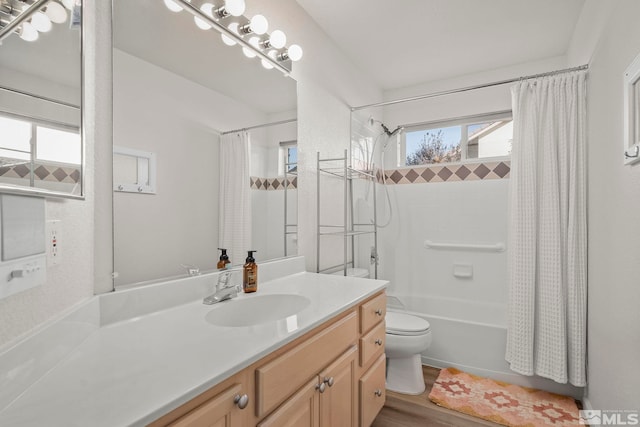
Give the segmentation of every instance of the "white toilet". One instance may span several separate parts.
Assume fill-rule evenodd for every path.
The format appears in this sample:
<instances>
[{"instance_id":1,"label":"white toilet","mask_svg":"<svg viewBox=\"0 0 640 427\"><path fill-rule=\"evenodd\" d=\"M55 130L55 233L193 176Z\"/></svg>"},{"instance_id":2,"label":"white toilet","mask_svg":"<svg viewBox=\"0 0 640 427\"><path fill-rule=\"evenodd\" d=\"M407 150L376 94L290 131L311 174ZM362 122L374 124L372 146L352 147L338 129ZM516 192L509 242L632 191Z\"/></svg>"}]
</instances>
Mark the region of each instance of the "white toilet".
<instances>
[{"instance_id":1,"label":"white toilet","mask_svg":"<svg viewBox=\"0 0 640 427\"><path fill-rule=\"evenodd\" d=\"M386 389L396 392L416 395L425 392L425 385L422 372L421 353L428 349L432 340L432 336L429 323L425 319L397 311L386 311L386 339L385 350L387 361ZM369 278L369 270L357 268L347 268L347 276ZM332 274L343 275L345 271L341 270Z\"/></svg>"},{"instance_id":2,"label":"white toilet","mask_svg":"<svg viewBox=\"0 0 640 427\"><path fill-rule=\"evenodd\" d=\"M386 311L386 339L385 350L387 362L386 389L396 392L416 395L425 392L425 385L422 371L421 354L431 345L432 337L429 323L425 319L404 313L393 311Z\"/></svg>"}]
</instances>

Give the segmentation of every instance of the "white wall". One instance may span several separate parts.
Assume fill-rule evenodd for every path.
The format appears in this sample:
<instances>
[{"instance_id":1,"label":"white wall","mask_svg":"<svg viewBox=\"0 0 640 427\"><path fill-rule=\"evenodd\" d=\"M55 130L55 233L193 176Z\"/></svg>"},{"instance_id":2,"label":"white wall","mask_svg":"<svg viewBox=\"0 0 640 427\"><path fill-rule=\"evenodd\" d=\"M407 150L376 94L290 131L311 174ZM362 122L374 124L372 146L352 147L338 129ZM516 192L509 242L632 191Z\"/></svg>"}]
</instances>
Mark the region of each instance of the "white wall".
<instances>
[{"instance_id":1,"label":"white wall","mask_svg":"<svg viewBox=\"0 0 640 427\"><path fill-rule=\"evenodd\" d=\"M576 33L569 56L577 64L591 59L588 81L588 214L589 245L588 266L589 287L588 292L588 378L587 403L594 409L618 409L639 410L640 358L640 281L637 269L640 264L640 227L637 222L640 209L640 164L623 167L623 72L640 51L640 28L637 24L637 18L640 14L640 3L634 0L623 0L607 3L587 0L585 11L590 13L579 27L584 31ZM592 31L603 35L596 42L591 35Z\"/></svg>"}]
</instances>

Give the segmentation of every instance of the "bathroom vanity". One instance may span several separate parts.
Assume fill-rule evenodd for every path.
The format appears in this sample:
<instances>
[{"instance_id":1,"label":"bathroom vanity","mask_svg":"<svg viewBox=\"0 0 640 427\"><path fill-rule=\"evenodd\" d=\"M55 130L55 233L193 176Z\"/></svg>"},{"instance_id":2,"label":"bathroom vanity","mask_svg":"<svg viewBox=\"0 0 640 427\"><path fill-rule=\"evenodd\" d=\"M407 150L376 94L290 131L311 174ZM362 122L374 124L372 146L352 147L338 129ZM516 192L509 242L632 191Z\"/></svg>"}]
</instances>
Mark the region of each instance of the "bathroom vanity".
<instances>
[{"instance_id":1,"label":"bathroom vanity","mask_svg":"<svg viewBox=\"0 0 640 427\"><path fill-rule=\"evenodd\" d=\"M239 426L254 425L267 427L287 424L317 426L369 426L384 404L385 396L384 316L387 296L382 291L355 307L348 309L287 345L277 350L173 411L153 422L149 426L185 426L214 425Z\"/></svg>"},{"instance_id":2,"label":"bathroom vanity","mask_svg":"<svg viewBox=\"0 0 640 427\"><path fill-rule=\"evenodd\" d=\"M212 291L218 273L181 279L95 297L67 315L0 354L0 425L7 426L184 426L215 425L218 420L232 426L274 426L295 420L297 425L368 426L383 405L385 397L384 319L385 311L385 281L306 273L301 257L261 266L263 281L257 294L242 294L232 300L209 306L202 304L202 299Z\"/></svg>"}]
</instances>

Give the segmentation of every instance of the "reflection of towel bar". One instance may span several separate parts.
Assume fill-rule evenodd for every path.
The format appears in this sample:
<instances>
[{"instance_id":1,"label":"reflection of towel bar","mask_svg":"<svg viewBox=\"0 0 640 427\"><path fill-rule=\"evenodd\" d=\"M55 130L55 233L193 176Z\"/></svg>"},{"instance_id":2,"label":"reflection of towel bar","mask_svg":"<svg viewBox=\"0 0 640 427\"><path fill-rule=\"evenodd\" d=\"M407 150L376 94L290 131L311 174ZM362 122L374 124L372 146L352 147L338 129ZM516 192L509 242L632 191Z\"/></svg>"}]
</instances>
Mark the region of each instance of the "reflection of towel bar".
<instances>
[{"instance_id":1,"label":"reflection of towel bar","mask_svg":"<svg viewBox=\"0 0 640 427\"><path fill-rule=\"evenodd\" d=\"M480 251L497 252L501 252L505 250L505 246L504 243L488 244L473 244L451 243L439 243L433 242L429 240L424 240L424 248L439 249L450 249Z\"/></svg>"}]
</instances>

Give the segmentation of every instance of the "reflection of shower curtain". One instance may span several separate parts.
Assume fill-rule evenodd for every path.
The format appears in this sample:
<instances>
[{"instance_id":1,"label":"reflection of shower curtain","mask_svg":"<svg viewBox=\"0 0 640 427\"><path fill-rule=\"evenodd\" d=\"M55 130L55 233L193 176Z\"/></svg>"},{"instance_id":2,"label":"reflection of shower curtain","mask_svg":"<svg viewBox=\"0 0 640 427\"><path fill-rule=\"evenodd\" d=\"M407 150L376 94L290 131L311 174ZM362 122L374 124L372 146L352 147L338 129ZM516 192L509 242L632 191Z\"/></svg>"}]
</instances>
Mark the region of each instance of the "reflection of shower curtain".
<instances>
[{"instance_id":1,"label":"reflection of shower curtain","mask_svg":"<svg viewBox=\"0 0 640 427\"><path fill-rule=\"evenodd\" d=\"M569 382L577 386L586 386L586 255L587 251L585 154L586 108L586 72L578 72L521 82L512 88L514 135L510 180L509 259L509 315L506 358L513 370L525 375L539 375L563 383Z\"/></svg>"},{"instance_id":2,"label":"reflection of shower curtain","mask_svg":"<svg viewBox=\"0 0 640 427\"><path fill-rule=\"evenodd\" d=\"M220 168L219 215L219 237L220 247L227 248L232 265L243 263L245 252L251 249L251 217L250 178L250 136L247 131L222 136L220 144Z\"/></svg>"}]
</instances>

